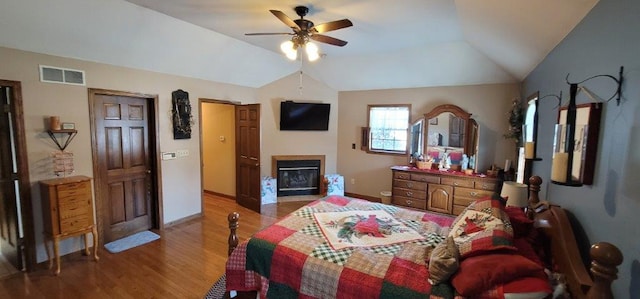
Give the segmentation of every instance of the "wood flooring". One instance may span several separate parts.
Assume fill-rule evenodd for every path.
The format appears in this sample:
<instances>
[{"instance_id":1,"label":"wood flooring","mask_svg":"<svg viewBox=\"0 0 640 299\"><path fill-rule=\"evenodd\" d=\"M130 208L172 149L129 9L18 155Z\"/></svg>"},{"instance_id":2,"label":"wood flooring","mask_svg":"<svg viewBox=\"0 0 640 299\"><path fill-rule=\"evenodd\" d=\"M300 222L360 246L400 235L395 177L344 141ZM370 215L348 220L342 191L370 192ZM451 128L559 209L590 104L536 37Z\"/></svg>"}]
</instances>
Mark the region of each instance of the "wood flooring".
<instances>
[{"instance_id":1,"label":"wood flooring","mask_svg":"<svg viewBox=\"0 0 640 299\"><path fill-rule=\"evenodd\" d=\"M204 198L204 216L167 228L161 232L155 232L161 235L160 240L116 254L109 253L101 246L98 253L100 260L96 262L89 256L73 253L62 257L61 274L55 277L45 266L46 262L39 265L41 269L30 273L19 273L0 280L0 298L203 298L214 282L223 274L227 255L228 224L227 219L228 213L235 211L240 213L240 225L237 233L242 242L255 232L307 203L308 202L287 202L267 205L263 205L261 215L237 205L233 200L206 194Z\"/></svg>"}]
</instances>

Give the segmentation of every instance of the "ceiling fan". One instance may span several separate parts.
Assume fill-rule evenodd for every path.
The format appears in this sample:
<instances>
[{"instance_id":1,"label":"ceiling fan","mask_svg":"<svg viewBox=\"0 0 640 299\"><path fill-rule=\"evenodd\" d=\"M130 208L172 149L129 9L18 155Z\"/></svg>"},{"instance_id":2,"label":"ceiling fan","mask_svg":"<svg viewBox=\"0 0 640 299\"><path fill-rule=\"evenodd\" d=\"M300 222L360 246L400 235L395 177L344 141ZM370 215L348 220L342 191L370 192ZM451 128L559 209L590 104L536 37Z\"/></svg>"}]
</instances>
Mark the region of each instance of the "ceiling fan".
<instances>
[{"instance_id":1,"label":"ceiling fan","mask_svg":"<svg viewBox=\"0 0 640 299\"><path fill-rule=\"evenodd\" d=\"M289 35L293 36L290 42L285 46L283 43L282 49L287 55L290 58L288 51L296 51L298 47L306 45L310 39L319 42L341 47L346 45L347 41L342 40L321 34L327 32L344 28L349 27L353 25L351 21L347 19L338 20L322 24L316 25L311 21L303 18L309 13L309 8L305 6L296 6L294 9L296 13L301 18L293 20L281 11L275 10L271 10L269 11L294 31L291 33L246 33L247 36L266 35Z\"/></svg>"}]
</instances>

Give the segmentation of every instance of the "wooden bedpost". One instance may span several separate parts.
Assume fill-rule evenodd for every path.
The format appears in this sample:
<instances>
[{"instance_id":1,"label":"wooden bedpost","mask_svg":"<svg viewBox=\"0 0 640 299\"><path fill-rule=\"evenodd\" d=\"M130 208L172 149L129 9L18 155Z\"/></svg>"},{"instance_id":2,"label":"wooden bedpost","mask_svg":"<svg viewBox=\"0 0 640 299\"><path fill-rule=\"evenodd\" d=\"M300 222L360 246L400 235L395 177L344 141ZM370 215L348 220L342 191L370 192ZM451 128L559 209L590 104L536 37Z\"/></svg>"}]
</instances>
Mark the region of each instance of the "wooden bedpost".
<instances>
[{"instance_id":1,"label":"wooden bedpost","mask_svg":"<svg viewBox=\"0 0 640 299\"><path fill-rule=\"evenodd\" d=\"M230 255L237 246L238 244L238 238L236 232L236 230L238 227L239 214L237 212L233 212L228 215L228 219L230 232L228 240L228 255Z\"/></svg>"},{"instance_id":2,"label":"wooden bedpost","mask_svg":"<svg viewBox=\"0 0 640 299\"><path fill-rule=\"evenodd\" d=\"M526 214L529 219L533 219L536 213L535 209L540 203L539 195L540 187L542 180L539 176L531 176L529 180L529 194L528 205L527 209Z\"/></svg>"},{"instance_id":3,"label":"wooden bedpost","mask_svg":"<svg viewBox=\"0 0 640 299\"><path fill-rule=\"evenodd\" d=\"M329 182L327 178L323 175L322 178L320 185L319 191L321 196L327 196L328 192L328 188Z\"/></svg>"},{"instance_id":4,"label":"wooden bedpost","mask_svg":"<svg viewBox=\"0 0 640 299\"><path fill-rule=\"evenodd\" d=\"M606 242L600 242L591 246L590 253L591 259L592 259L590 271L593 276L593 285L589 290L587 294L588 299L602 299L614 298L611 289L611 285L614 280L617 279L617 266L621 264L623 260L623 256L620 250L615 246Z\"/></svg>"}]
</instances>

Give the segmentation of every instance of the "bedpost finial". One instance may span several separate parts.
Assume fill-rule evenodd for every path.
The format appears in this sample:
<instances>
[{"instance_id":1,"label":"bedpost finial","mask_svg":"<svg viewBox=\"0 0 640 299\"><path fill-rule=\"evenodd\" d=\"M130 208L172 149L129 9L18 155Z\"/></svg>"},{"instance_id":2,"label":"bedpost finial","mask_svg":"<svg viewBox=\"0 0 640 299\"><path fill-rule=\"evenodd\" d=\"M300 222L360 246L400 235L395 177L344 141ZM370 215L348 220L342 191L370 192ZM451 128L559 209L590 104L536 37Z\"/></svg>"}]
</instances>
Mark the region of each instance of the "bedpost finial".
<instances>
[{"instance_id":1,"label":"bedpost finial","mask_svg":"<svg viewBox=\"0 0 640 299\"><path fill-rule=\"evenodd\" d=\"M526 214L529 219L533 219L535 216L535 209L540 202L539 196L540 186L542 182L541 177L537 176L533 176L529 178L529 194L528 205Z\"/></svg>"},{"instance_id":2,"label":"bedpost finial","mask_svg":"<svg viewBox=\"0 0 640 299\"><path fill-rule=\"evenodd\" d=\"M239 213L235 212L233 212L228 215L228 222L231 223L237 223L239 219Z\"/></svg>"},{"instance_id":3,"label":"bedpost finial","mask_svg":"<svg viewBox=\"0 0 640 299\"><path fill-rule=\"evenodd\" d=\"M228 215L229 228L230 232L228 240L228 255L230 255L237 246L238 244L238 238L236 234L236 230L238 227L239 213L235 212L233 212Z\"/></svg>"},{"instance_id":4,"label":"bedpost finial","mask_svg":"<svg viewBox=\"0 0 640 299\"><path fill-rule=\"evenodd\" d=\"M613 280L617 279L617 266L621 264L623 260L623 256L620 250L615 246L606 242L600 242L591 246L590 253L591 259L592 259L590 271L593 275L594 284L592 288L588 291L587 298L613 298L611 287Z\"/></svg>"}]
</instances>

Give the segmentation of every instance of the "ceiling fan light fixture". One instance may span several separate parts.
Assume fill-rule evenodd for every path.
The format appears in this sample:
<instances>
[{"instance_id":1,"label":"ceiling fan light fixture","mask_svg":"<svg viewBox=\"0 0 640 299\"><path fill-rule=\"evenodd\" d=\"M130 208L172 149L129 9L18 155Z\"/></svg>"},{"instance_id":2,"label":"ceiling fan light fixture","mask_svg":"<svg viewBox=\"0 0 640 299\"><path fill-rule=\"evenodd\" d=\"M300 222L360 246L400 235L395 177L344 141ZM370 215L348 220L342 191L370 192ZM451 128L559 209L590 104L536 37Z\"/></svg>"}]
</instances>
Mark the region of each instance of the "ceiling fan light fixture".
<instances>
[{"instance_id":1,"label":"ceiling fan light fixture","mask_svg":"<svg viewBox=\"0 0 640 299\"><path fill-rule=\"evenodd\" d=\"M288 59L292 60L296 60L297 56L297 47L293 42L289 40L282 43L280 47L283 52L284 52Z\"/></svg>"},{"instance_id":2,"label":"ceiling fan light fixture","mask_svg":"<svg viewBox=\"0 0 640 299\"><path fill-rule=\"evenodd\" d=\"M319 51L318 46L311 42L309 42L305 44L305 50L309 61L314 61L318 59L319 57Z\"/></svg>"}]
</instances>

